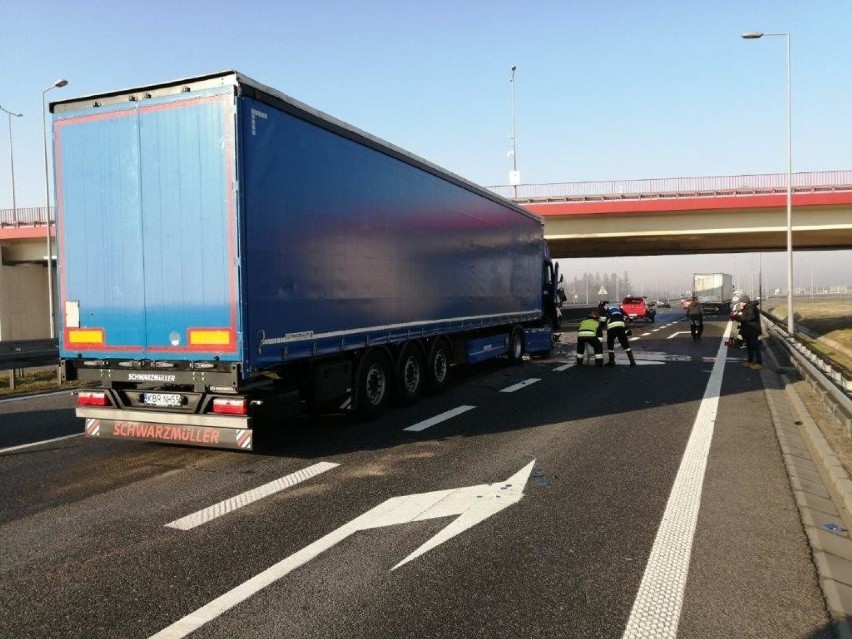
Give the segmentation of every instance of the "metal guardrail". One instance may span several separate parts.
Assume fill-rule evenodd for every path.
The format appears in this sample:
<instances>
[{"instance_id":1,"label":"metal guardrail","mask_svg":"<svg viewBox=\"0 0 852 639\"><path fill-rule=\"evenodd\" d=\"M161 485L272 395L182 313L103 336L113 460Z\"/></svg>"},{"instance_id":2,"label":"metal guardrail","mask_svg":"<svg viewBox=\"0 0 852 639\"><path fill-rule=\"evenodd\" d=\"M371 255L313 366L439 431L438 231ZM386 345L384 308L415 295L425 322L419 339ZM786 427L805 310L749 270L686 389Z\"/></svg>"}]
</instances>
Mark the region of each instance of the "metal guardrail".
<instances>
[{"instance_id":1,"label":"metal guardrail","mask_svg":"<svg viewBox=\"0 0 852 639\"><path fill-rule=\"evenodd\" d=\"M791 339L786 330L786 324L768 312L762 314L771 321L771 325L780 331L791 346L817 369L852 401L852 372L836 365L810 348L803 342L797 339ZM830 340L823 341L820 337L803 327L797 326L796 331L805 334L810 338L826 345ZM848 355L848 351L843 350L844 354ZM837 348L842 348L838 344Z\"/></svg>"},{"instance_id":2,"label":"metal guardrail","mask_svg":"<svg viewBox=\"0 0 852 639\"><path fill-rule=\"evenodd\" d=\"M775 334L778 343L783 344L789 353L794 367L808 383L813 391L820 399L825 414L834 418L844 429L845 437L852 437L852 379L848 378L849 372L837 368L812 351L803 343L788 334L782 327L777 324L772 316L764 314L770 321L768 325L771 332Z\"/></svg>"},{"instance_id":3,"label":"metal guardrail","mask_svg":"<svg viewBox=\"0 0 852 639\"><path fill-rule=\"evenodd\" d=\"M59 364L58 339L39 339L32 340L0 341L0 370L9 370L9 387L14 391L16 383L16 369L55 365Z\"/></svg>"}]
</instances>

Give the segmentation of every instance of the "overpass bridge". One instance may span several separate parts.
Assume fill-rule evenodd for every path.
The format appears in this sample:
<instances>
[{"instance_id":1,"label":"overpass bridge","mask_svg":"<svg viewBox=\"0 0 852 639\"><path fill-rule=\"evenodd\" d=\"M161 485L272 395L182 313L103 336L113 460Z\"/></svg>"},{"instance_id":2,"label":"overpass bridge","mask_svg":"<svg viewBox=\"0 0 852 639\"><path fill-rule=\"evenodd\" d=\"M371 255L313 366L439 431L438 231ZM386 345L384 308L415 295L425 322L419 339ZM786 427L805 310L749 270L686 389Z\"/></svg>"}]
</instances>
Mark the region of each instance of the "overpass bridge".
<instances>
[{"instance_id":1,"label":"overpass bridge","mask_svg":"<svg viewBox=\"0 0 852 639\"><path fill-rule=\"evenodd\" d=\"M493 191L518 203L545 218L545 233L553 257L559 258L724 253L786 250L786 208L787 176L775 174L533 184L488 187ZM793 173L793 245L796 250L852 249L852 171Z\"/></svg>"},{"instance_id":2,"label":"overpass bridge","mask_svg":"<svg viewBox=\"0 0 852 639\"><path fill-rule=\"evenodd\" d=\"M786 174L755 175L578 182L490 187L492 191L510 198L544 218L545 234L554 258L692 254L786 250ZM49 336L47 284L46 207L0 210L0 340L32 339ZM793 240L795 249L852 249L852 170L793 174ZM51 264L55 262L55 242L53 245Z\"/></svg>"}]
</instances>

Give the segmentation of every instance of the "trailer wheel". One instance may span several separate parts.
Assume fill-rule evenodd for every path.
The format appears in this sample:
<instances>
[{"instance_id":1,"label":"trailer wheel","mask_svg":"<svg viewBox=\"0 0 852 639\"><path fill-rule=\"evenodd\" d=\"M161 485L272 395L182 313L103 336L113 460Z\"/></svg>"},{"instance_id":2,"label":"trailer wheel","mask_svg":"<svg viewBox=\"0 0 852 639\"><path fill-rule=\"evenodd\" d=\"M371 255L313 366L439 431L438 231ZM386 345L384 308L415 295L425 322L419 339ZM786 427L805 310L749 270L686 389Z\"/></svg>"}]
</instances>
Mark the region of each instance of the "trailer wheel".
<instances>
[{"instance_id":1,"label":"trailer wheel","mask_svg":"<svg viewBox=\"0 0 852 639\"><path fill-rule=\"evenodd\" d=\"M426 384L425 387L428 392L434 394L443 392L448 384L450 367L451 356L449 348L445 340L439 339L433 342L427 361L425 380Z\"/></svg>"},{"instance_id":2,"label":"trailer wheel","mask_svg":"<svg viewBox=\"0 0 852 639\"><path fill-rule=\"evenodd\" d=\"M519 326L513 328L510 336L509 351L509 357L510 361L516 364L521 364L525 350L525 341L523 329Z\"/></svg>"},{"instance_id":3,"label":"trailer wheel","mask_svg":"<svg viewBox=\"0 0 852 639\"><path fill-rule=\"evenodd\" d=\"M381 350L370 350L362 358L358 371L356 385L356 393L357 401L356 408L359 415L364 418L371 418L379 416L386 411L389 403L391 387L391 377L388 359Z\"/></svg>"},{"instance_id":4,"label":"trailer wheel","mask_svg":"<svg viewBox=\"0 0 852 639\"><path fill-rule=\"evenodd\" d=\"M415 342L409 342L403 346L398 360L396 369L397 381L397 397L400 403L408 405L416 402L422 393L424 384L425 370L424 356L421 347Z\"/></svg>"}]
</instances>

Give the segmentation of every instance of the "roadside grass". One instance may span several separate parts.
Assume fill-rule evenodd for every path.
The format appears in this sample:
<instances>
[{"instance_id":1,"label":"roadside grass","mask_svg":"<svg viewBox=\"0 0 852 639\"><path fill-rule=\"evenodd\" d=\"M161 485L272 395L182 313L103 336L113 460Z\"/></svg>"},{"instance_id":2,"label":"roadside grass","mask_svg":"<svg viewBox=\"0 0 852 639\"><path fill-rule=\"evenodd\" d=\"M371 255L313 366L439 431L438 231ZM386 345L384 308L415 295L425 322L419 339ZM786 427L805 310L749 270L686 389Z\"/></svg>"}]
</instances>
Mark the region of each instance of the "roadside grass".
<instances>
[{"instance_id":1,"label":"roadside grass","mask_svg":"<svg viewBox=\"0 0 852 639\"><path fill-rule=\"evenodd\" d=\"M10 376L7 370L0 375L0 397L4 396L62 389L71 389L90 385L86 382L74 381L65 383L60 385L57 381L57 374L54 368L49 369L25 370L23 374L15 374L15 390L10 389Z\"/></svg>"},{"instance_id":2,"label":"roadside grass","mask_svg":"<svg viewBox=\"0 0 852 639\"><path fill-rule=\"evenodd\" d=\"M852 351L852 300L794 300L795 321L820 337L827 338ZM852 476L852 438L846 436L845 429L839 426L832 415L826 414L821 402L806 382L797 380L794 384L799 395L803 400L809 412L846 472ZM838 367L852 372L852 358L822 341L813 339L799 332L799 337L814 350ZM768 302L763 306L764 310L785 321L787 317L786 300Z\"/></svg>"},{"instance_id":3,"label":"roadside grass","mask_svg":"<svg viewBox=\"0 0 852 639\"><path fill-rule=\"evenodd\" d=\"M833 341L852 352L852 300L794 300L795 321L816 335ZM852 358L827 344L801 335L802 339L811 345L813 349L846 370L852 371ZM786 300L767 301L763 309L783 321L787 319Z\"/></svg>"}]
</instances>

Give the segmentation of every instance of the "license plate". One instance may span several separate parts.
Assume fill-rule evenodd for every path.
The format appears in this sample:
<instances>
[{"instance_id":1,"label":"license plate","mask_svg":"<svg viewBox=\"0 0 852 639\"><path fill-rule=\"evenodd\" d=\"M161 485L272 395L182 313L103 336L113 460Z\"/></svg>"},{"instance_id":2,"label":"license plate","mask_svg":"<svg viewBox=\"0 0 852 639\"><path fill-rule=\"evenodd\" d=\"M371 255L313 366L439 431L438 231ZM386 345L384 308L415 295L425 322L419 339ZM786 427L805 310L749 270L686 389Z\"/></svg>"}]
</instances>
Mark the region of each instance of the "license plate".
<instances>
[{"instance_id":1,"label":"license plate","mask_svg":"<svg viewBox=\"0 0 852 639\"><path fill-rule=\"evenodd\" d=\"M174 394L152 393L145 393L142 397L142 401L144 404L161 407L179 407L183 405L183 399L181 395Z\"/></svg>"}]
</instances>

